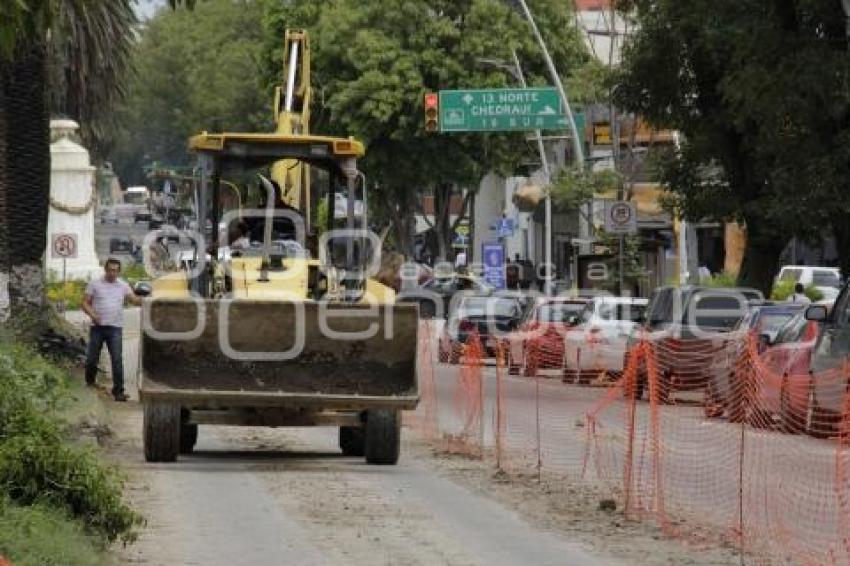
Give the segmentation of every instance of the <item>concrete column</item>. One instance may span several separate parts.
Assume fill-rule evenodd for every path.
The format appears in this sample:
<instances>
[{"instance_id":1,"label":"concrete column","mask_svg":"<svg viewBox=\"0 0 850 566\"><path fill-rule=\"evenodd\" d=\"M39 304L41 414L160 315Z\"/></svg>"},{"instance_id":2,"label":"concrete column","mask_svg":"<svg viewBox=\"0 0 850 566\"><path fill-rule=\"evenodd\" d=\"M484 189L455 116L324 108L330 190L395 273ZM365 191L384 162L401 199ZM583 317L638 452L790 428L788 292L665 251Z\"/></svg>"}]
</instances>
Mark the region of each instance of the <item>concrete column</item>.
<instances>
[{"instance_id":1,"label":"concrete column","mask_svg":"<svg viewBox=\"0 0 850 566\"><path fill-rule=\"evenodd\" d=\"M48 275L61 278L63 271L63 259L54 258L51 250L52 236L60 233L75 234L77 243L76 258L66 260L66 274L68 279L89 279L99 276L102 272L95 250L94 225L94 214L96 199L95 167L90 164L89 154L86 149L71 139L79 125L72 120L51 120L51 137L55 140L51 145L51 171L50 204L47 233L47 249L45 255L45 267Z\"/></svg>"}]
</instances>

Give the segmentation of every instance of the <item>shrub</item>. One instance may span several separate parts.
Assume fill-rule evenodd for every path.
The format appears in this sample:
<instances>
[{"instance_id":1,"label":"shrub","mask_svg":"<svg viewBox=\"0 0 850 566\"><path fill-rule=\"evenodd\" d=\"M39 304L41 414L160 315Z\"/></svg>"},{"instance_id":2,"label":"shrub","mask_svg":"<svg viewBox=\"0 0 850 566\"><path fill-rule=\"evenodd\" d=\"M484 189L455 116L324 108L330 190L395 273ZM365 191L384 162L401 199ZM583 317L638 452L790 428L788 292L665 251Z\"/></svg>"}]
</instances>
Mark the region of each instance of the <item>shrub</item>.
<instances>
[{"instance_id":1,"label":"shrub","mask_svg":"<svg viewBox=\"0 0 850 566\"><path fill-rule=\"evenodd\" d=\"M46 292L48 301L55 305L63 304L65 310L79 310L82 306L87 281L72 280L63 282L48 282Z\"/></svg>"},{"instance_id":2,"label":"shrub","mask_svg":"<svg viewBox=\"0 0 850 566\"><path fill-rule=\"evenodd\" d=\"M78 519L87 531L105 541L123 540L128 541L134 538L134 528L142 520L122 501L122 478L116 469L101 462L92 449L70 444L64 433L64 424L52 409L68 398L69 376L25 347L2 345L0 349L0 497L7 497L14 503L20 505L44 504Z\"/></svg>"},{"instance_id":3,"label":"shrub","mask_svg":"<svg viewBox=\"0 0 850 566\"><path fill-rule=\"evenodd\" d=\"M709 277L701 278L700 284L708 287L719 288L729 288L737 286L737 274L730 273L725 271Z\"/></svg>"},{"instance_id":4,"label":"shrub","mask_svg":"<svg viewBox=\"0 0 850 566\"><path fill-rule=\"evenodd\" d=\"M792 280L783 280L776 283L775 284L771 293L771 299L777 301L783 301L787 299L793 294L796 283ZM823 294L814 285L809 285L804 290L805 295L813 302L819 301L823 299Z\"/></svg>"}]
</instances>

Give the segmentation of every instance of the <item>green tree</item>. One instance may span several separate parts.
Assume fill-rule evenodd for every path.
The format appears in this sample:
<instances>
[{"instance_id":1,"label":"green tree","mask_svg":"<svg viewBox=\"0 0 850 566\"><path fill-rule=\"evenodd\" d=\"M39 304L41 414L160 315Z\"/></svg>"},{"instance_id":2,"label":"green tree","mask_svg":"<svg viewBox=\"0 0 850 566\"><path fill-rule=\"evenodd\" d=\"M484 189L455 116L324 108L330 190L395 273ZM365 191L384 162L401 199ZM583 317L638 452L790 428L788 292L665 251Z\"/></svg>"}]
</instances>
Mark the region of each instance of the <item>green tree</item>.
<instances>
[{"instance_id":1,"label":"green tree","mask_svg":"<svg viewBox=\"0 0 850 566\"><path fill-rule=\"evenodd\" d=\"M522 134L474 134L426 135L423 126L423 94L441 89L515 86L514 80L501 70L484 64L481 59L512 60L511 49L517 50L532 84L547 84L543 63L525 21L505 3L497 0L415 0L316 1L298 0L288 5L272 5L265 20L271 32L267 61L269 83L280 84L280 45L285 27L302 27L310 30L313 50L314 132L356 136L365 142L368 152L363 164L384 220L393 225L397 243L410 254L410 223L424 193L434 194L435 206L434 228L444 258L453 226L449 221L449 199L461 187L475 187L488 171L509 173L531 154ZM565 71L571 72L586 58L572 24L569 0L540 0L532 4L553 53Z\"/></svg>"},{"instance_id":2,"label":"green tree","mask_svg":"<svg viewBox=\"0 0 850 566\"><path fill-rule=\"evenodd\" d=\"M131 79L126 100L120 107L117 120L119 125L110 156L117 172L125 183L144 183L143 166L153 160L173 164L186 164L190 162L187 146L188 138L204 130L251 131L270 131L273 123L272 91L262 84L263 4L260 0L210 0L198 4L194 10L161 11L144 25L132 55L135 72Z\"/></svg>"},{"instance_id":3,"label":"green tree","mask_svg":"<svg viewBox=\"0 0 850 566\"><path fill-rule=\"evenodd\" d=\"M671 192L674 207L690 219L738 220L747 226L747 244L737 283L769 292L782 250L792 235L816 239L829 219L828 210L840 208L839 216L846 218L845 198L836 203L847 174L847 132L850 122L847 45L841 0L749 0L635 0L624 3L636 17L639 29L626 46L617 92L620 103L658 126L680 130L684 139L681 152L669 152L662 161L661 177Z\"/></svg>"},{"instance_id":4,"label":"green tree","mask_svg":"<svg viewBox=\"0 0 850 566\"><path fill-rule=\"evenodd\" d=\"M14 0L0 3L0 303L6 303L7 290L9 303L0 305L0 322L11 317L16 323L27 319L37 324L43 319L44 293L44 276L42 258L45 249L50 176L48 90L53 94L55 106L63 108L75 117L94 117L97 106L109 101L123 63L124 50L132 32L131 0ZM59 56L65 62L64 82L50 82L49 63L57 61Z\"/></svg>"}]
</instances>

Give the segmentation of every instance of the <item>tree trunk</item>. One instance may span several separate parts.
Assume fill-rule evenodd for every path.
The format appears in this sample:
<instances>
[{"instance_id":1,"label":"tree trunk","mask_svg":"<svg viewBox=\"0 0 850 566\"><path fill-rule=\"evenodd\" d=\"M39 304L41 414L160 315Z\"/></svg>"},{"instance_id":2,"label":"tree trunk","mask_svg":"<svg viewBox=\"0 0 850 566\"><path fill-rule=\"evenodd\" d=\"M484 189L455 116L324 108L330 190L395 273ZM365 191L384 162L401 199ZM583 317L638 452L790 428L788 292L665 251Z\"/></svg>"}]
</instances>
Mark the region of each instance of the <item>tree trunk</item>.
<instances>
[{"instance_id":1,"label":"tree trunk","mask_svg":"<svg viewBox=\"0 0 850 566\"><path fill-rule=\"evenodd\" d=\"M774 278L779 268L781 254L788 240L788 234L781 234L769 229L768 222L756 215L750 215L745 218L746 234L746 242L740 271L738 275L738 286L756 288L764 293L765 297L769 297L772 290Z\"/></svg>"},{"instance_id":2,"label":"tree trunk","mask_svg":"<svg viewBox=\"0 0 850 566\"><path fill-rule=\"evenodd\" d=\"M444 261L450 259L448 256L448 232L450 228L451 199L452 193L452 185L448 183L441 183L436 185L434 192L434 211L435 215L434 228L438 246L438 261Z\"/></svg>"},{"instance_id":3,"label":"tree trunk","mask_svg":"<svg viewBox=\"0 0 850 566\"><path fill-rule=\"evenodd\" d=\"M397 209L396 213L390 220L395 235L395 239L399 252L409 259L413 257L413 242L410 234L411 230L411 220L412 216Z\"/></svg>"},{"instance_id":4,"label":"tree trunk","mask_svg":"<svg viewBox=\"0 0 850 566\"><path fill-rule=\"evenodd\" d=\"M6 81L8 63L0 60L0 324L4 324L10 319L9 284L9 273L10 269L9 254L10 239L6 219L8 215L8 183L7 160L7 133L8 129L6 118L6 90L4 86Z\"/></svg>"},{"instance_id":5,"label":"tree trunk","mask_svg":"<svg viewBox=\"0 0 850 566\"><path fill-rule=\"evenodd\" d=\"M831 219L831 226L837 249L839 266L843 279L850 277L850 227L845 216L835 215Z\"/></svg>"},{"instance_id":6,"label":"tree trunk","mask_svg":"<svg viewBox=\"0 0 850 566\"><path fill-rule=\"evenodd\" d=\"M0 241L5 242L6 249L0 253L0 270L8 279L9 306L6 315L14 325L42 325L45 315L43 254L46 248L46 232L50 184L49 121L46 102L46 80L45 47L43 43L28 43L20 46L12 59L0 64L1 113L5 116L0 119L5 145L4 157L0 165L0 224L5 224L5 233Z\"/></svg>"}]
</instances>

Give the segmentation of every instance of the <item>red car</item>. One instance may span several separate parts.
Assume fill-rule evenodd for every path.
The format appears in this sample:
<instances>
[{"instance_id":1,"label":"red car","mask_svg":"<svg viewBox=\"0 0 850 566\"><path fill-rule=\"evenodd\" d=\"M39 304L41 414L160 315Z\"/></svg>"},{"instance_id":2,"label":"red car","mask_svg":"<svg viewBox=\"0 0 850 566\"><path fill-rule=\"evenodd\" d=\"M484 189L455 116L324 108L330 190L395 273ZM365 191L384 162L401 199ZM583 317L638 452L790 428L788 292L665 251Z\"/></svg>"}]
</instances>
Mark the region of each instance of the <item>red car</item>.
<instances>
[{"instance_id":1,"label":"red car","mask_svg":"<svg viewBox=\"0 0 850 566\"><path fill-rule=\"evenodd\" d=\"M806 430L806 423L809 410L809 394L811 383L810 363L813 349L817 341L820 323L805 320L805 313L801 311L783 326L773 341L769 341L767 349L761 356L754 380L747 393L748 401L748 419L751 424L763 424L769 422L773 415L779 415L784 429L789 432L802 432Z\"/></svg>"},{"instance_id":2,"label":"red car","mask_svg":"<svg viewBox=\"0 0 850 566\"><path fill-rule=\"evenodd\" d=\"M577 324L579 316L586 306L588 299L582 298L553 297L540 299L525 322L521 325L519 331L512 334L508 339L508 368L511 375L519 375L521 368L525 376L532 377L536 375L538 369L560 369L564 367L564 355L565 349L564 338L567 332Z\"/></svg>"}]
</instances>

